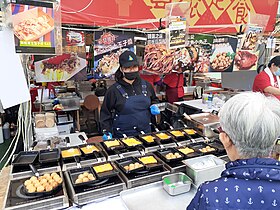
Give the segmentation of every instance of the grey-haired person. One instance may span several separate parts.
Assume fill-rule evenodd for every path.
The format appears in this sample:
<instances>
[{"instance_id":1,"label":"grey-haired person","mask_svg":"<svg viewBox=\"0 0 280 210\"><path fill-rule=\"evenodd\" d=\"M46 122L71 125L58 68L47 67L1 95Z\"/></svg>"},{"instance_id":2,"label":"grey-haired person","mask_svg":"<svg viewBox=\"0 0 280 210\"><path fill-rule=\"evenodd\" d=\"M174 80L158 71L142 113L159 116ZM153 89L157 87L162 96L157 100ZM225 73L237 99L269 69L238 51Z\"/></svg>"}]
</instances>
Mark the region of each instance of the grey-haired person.
<instances>
[{"instance_id":1,"label":"grey-haired person","mask_svg":"<svg viewBox=\"0 0 280 210\"><path fill-rule=\"evenodd\" d=\"M280 162L271 157L272 150L280 133L280 102L274 97L267 97L260 93L248 92L250 93L242 93L233 97L224 104L219 114L220 120L220 132L219 137L224 146L231 161L226 164L226 169L222 172L221 177L215 180L206 182L200 185L195 196L187 208L187 210L212 210L216 209L223 210L228 209L235 210L240 209L244 210L251 209L257 210L272 209L280 209Z\"/></svg>"}]
</instances>

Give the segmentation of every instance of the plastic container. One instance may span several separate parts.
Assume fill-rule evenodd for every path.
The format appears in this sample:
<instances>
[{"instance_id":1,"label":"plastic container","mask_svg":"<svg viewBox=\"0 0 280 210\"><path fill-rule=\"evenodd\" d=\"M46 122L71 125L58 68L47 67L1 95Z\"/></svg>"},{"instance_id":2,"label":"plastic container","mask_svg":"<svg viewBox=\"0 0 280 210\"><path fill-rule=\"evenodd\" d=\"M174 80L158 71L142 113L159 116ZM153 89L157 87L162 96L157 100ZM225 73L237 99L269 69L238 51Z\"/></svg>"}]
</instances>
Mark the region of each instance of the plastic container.
<instances>
[{"instance_id":1,"label":"plastic container","mask_svg":"<svg viewBox=\"0 0 280 210\"><path fill-rule=\"evenodd\" d=\"M190 179L186 174L180 172L178 173L171 174L169 175L163 176L163 187L164 189L168 194L173 196L188 192L189 191L191 187L191 183L192 183Z\"/></svg>"},{"instance_id":2,"label":"plastic container","mask_svg":"<svg viewBox=\"0 0 280 210\"><path fill-rule=\"evenodd\" d=\"M11 138L10 127L10 125L7 121L3 126L3 132L4 140L7 140Z\"/></svg>"},{"instance_id":3,"label":"plastic container","mask_svg":"<svg viewBox=\"0 0 280 210\"><path fill-rule=\"evenodd\" d=\"M208 96L207 105L208 109L211 109L212 108L213 96L211 92Z\"/></svg>"},{"instance_id":4,"label":"plastic container","mask_svg":"<svg viewBox=\"0 0 280 210\"><path fill-rule=\"evenodd\" d=\"M225 168L225 161L213 155L206 155L204 156L198 157L185 160L181 161L187 166L186 169L186 174L193 180L195 185L198 186L202 183L206 181L208 181L216 179L220 177L221 173ZM205 164L205 161L209 161L213 163L213 165L209 165L203 164L203 161ZM201 163L201 169L197 167L199 163Z\"/></svg>"}]
</instances>

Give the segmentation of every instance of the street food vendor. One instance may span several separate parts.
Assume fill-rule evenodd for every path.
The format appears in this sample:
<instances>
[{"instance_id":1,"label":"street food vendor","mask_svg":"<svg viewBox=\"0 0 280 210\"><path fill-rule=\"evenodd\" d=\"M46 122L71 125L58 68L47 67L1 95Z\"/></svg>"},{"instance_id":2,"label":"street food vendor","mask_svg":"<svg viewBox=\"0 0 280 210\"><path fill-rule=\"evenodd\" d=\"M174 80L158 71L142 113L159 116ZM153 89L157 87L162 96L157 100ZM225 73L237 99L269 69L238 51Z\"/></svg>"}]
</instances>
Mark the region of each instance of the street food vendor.
<instances>
[{"instance_id":1,"label":"street food vendor","mask_svg":"<svg viewBox=\"0 0 280 210\"><path fill-rule=\"evenodd\" d=\"M101 110L101 129L106 131L112 133L113 137L123 137L123 133L129 136L139 135L141 130L146 133L151 132L150 122L151 120L151 114L159 114L158 108L153 104L159 102L152 86L150 83L140 78L139 73L139 65L135 54L130 51L124 51L119 58L120 67L115 74L116 83L109 88L106 93ZM137 126L137 130L133 128Z\"/></svg>"},{"instance_id":2,"label":"street food vendor","mask_svg":"<svg viewBox=\"0 0 280 210\"><path fill-rule=\"evenodd\" d=\"M254 82L253 87L253 91L256 92L260 92L265 94L266 95L272 95L279 99L280 101L280 84L279 80L280 72L280 56L275 56L275 57L271 59L269 63L267 68L266 68L256 76Z\"/></svg>"},{"instance_id":3,"label":"street food vendor","mask_svg":"<svg viewBox=\"0 0 280 210\"><path fill-rule=\"evenodd\" d=\"M163 83L166 84L166 97L168 102L171 103L179 101L182 101L184 96L184 87L183 89L184 82L184 78L183 73L184 69L183 64L180 60L176 66L175 65L175 70L171 73L165 76L163 80Z\"/></svg>"}]
</instances>

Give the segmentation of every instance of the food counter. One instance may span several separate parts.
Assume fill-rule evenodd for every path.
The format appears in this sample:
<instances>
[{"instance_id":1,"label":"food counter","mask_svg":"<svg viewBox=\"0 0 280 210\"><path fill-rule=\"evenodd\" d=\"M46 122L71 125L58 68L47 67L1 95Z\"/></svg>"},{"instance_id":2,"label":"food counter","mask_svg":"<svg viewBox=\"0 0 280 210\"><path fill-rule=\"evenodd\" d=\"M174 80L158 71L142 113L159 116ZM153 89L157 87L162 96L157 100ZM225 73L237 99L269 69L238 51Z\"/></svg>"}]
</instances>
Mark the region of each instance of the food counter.
<instances>
[{"instance_id":1,"label":"food counter","mask_svg":"<svg viewBox=\"0 0 280 210\"><path fill-rule=\"evenodd\" d=\"M34 209L38 206L42 209L60 209L73 205L83 206L83 209L107 209L111 208L120 209L170 209L174 207L178 209L184 209L191 200L196 191L196 187L193 183L189 192L174 196L169 195L162 186L162 179L170 174L176 175L181 172L187 172L184 160L193 160L197 157L206 157L210 154L218 156L225 155L225 151L221 143L214 139L210 140L200 135L196 130L189 128L171 130L145 134L139 136L108 140L100 143L87 143L84 134L73 134L64 137L66 142L59 147L60 156L58 160L53 159L47 163L41 163L40 151L24 153L33 157L27 163L15 155L9 175L8 189L5 195L4 205L6 209ZM35 177L38 170L39 176ZM49 144L53 147L53 141ZM55 148L48 150L51 152ZM155 196L146 196L151 194ZM72 145L69 143L73 140Z\"/></svg>"}]
</instances>

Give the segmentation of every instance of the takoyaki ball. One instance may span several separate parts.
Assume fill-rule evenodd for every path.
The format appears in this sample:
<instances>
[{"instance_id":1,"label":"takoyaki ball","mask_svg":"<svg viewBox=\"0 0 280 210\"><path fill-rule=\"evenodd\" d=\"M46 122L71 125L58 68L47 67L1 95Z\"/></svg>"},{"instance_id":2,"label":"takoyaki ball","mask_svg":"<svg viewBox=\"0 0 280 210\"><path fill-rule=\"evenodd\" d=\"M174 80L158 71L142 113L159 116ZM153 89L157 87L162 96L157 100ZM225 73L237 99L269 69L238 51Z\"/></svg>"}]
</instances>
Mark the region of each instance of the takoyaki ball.
<instances>
[{"instance_id":1,"label":"takoyaki ball","mask_svg":"<svg viewBox=\"0 0 280 210\"><path fill-rule=\"evenodd\" d=\"M49 180L48 181L49 185L50 184L56 181L52 179L51 179Z\"/></svg>"},{"instance_id":2,"label":"takoyaki ball","mask_svg":"<svg viewBox=\"0 0 280 210\"><path fill-rule=\"evenodd\" d=\"M78 177L78 179L83 179L84 177L83 173L82 175L81 173Z\"/></svg>"},{"instance_id":3,"label":"takoyaki ball","mask_svg":"<svg viewBox=\"0 0 280 210\"><path fill-rule=\"evenodd\" d=\"M55 181L59 184L63 183L62 182L62 178L59 178Z\"/></svg>"},{"instance_id":4,"label":"takoyaki ball","mask_svg":"<svg viewBox=\"0 0 280 210\"><path fill-rule=\"evenodd\" d=\"M38 188L37 186L37 192L43 192L45 190L43 186L39 186Z\"/></svg>"},{"instance_id":5,"label":"takoyaki ball","mask_svg":"<svg viewBox=\"0 0 280 210\"><path fill-rule=\"evenodd\" d=\"M49 182L46 180L48 179L43 179L39 182L42 184Z\"/></svg>"},{"instance_id":6,"label":"takoyaki ball","mask_svg":"<svg viewBox=\"0 0 280 210\"><path fill-rule=\"evenodd\" d=\"M51 185L47 185L46 184L45 189L47 192L53 190L53 187Z\"/></svg>"},{"instance_id":7,"label":"takoyaki ball","mask_svg":"<svg viewBox=\"0 0 280 210\"><path fill-rule=\"evenodd\" d=\"M50 174L46 174L45 173L44 178L48 180L51 179L51 175Z\"/></svg>"},{"instance_id":8,"label":"takoyaki ball","mask_svg":"<svg viewBox=\"0 0 280 210\"><path fill-rule=\"evenodd\" d=\"M35 176L33 176L29 179L33 182L37 180L37 177Z\"/></svg>"},{"instance_id":9,"label":"takoyaki ball","mask_svg":"<svg viewBox=\"0 0 280 210\"><path fill-rule=\"evenodd\" d=\"M59 175L55 172L54 172L50 174L52 175L51 176L52 178L56 175Z\"/></svg>"},{"instance_id":10,"label":"takoyaki ball","mask_svg":"<svg viewBox=\"0 0 280 210\"><path fill-rule=\"evenodd\" d=\"M61 177L58 175L56 175L51 178L55 180Z\"/></svg>"},{"instance_id":11,"label":"takoyaki ball","mask_svg":"<svg viewBox=\"0 0 280 210\"><path fill-rule=\"evenodd\" d=\"M86 177L90 174L87 172L85 172L83 173L84 177Z\"/></svg>"},{"instance_id":12,"label":"takoyaki ball","mask_svg":"<svg viewBox=\"0 0 280 210\"><path fill-rule=\"evenodd\" d=\"M58 184L57 182L53 182L52 184L51 182L51 186L54 188L55 188L59 185Z\"/></svg>"},{"instance_id":13,"label":"takoyaki ball","mask_svg":"<svg viewBox=\"0 0 280 210\"><path fill-rule=\"evenodd\" d=\"M33 183L29 180L26 180L24 183L25 186L27 186Z\"/></svg>"},{"instance_id":14,"label":"takoyaki ball","mask_svg":"<svg viewBox=\"0 0 280 210\"><path fill-rule=\"evenodd\" d=\"M33 185L38 184L39 182L39 184L41 183L37 180L35 180L31 183L33 183Z\"/></svg>"},{"instance_id":15,"label":"takoyaki ball","mask_svg":"<svg viewBox=\"0 0 280 210\"><path fill-rule=\"evenodd\" d=\"M35 187L34 186L33 184L28 184L30 185L26 185L26 189L28 190Z\"/></svg>"},{"instance_id":16,"label":"takoyaki ball","mask_svg":"<svg viewBox=\"0 0 280 210\"><path fill-rule=\"evenodd\" d=\"M30 188L28 188L28 193L32 193L36 192L36 188L33 186Z\"/></svg>"},{"instance_id":17,"label":"takoyaki ball","mask_svg":"<svg viewBox=\"0 0 280 210\"><path fill-rule=\"evenodd\" d=\"M44 179L44 176L39 176L38 179L38 181L42 181L40 180Z\"/></svg>"},{"instance_id":18,"label":"takoyaki ball","mask_svg":"<svg viewBox=\"0 0 280 210\"><path fill-rule=\"evenodd\" d=\"M77 179L75 182L75 184L79 184L83 182L83 180L81 179Z\"/></svg>"},{"instance_id":19,"label":"takoyaki ball","mask_svg":"<svg viewBox=\"0 0 280 210\"><path fill-rule=\"evenodd\" d=\"M128 166L124 166L124 168L127 172L129 170L129 166L127 165Z\"/></svg>"},{"instance_id":20,"label":"takoyaki ball","mask_svg":"<svg viewBox=\"0 0 280 210\"><path fill-rule=\"evenodd\" d=\"M37 184L34 184L34 187L39 188L37 187L43 186L39 183L35 183Z\"/></svg>"},{"instance_id":21,"label":"takoyaki ball","mask_svg":"<svg viewBox=\"0 0 280 210\"><path fill-rule=\"evenodd\" d=\"M86 177L84 177L83 180L83 182L88 182L90 180Z\"/></svg>"},{"instance_id":22,"label":"takoyaki ball","mask_svg":"<svg viewBox=\"0 0 280 210\"><path fill-rule=\"evenodd\" d=\"M95 180L95 176L94 178L93 174L90 173L88 176L88 179L91 180Z\"/></svg>"}]
</instances>

